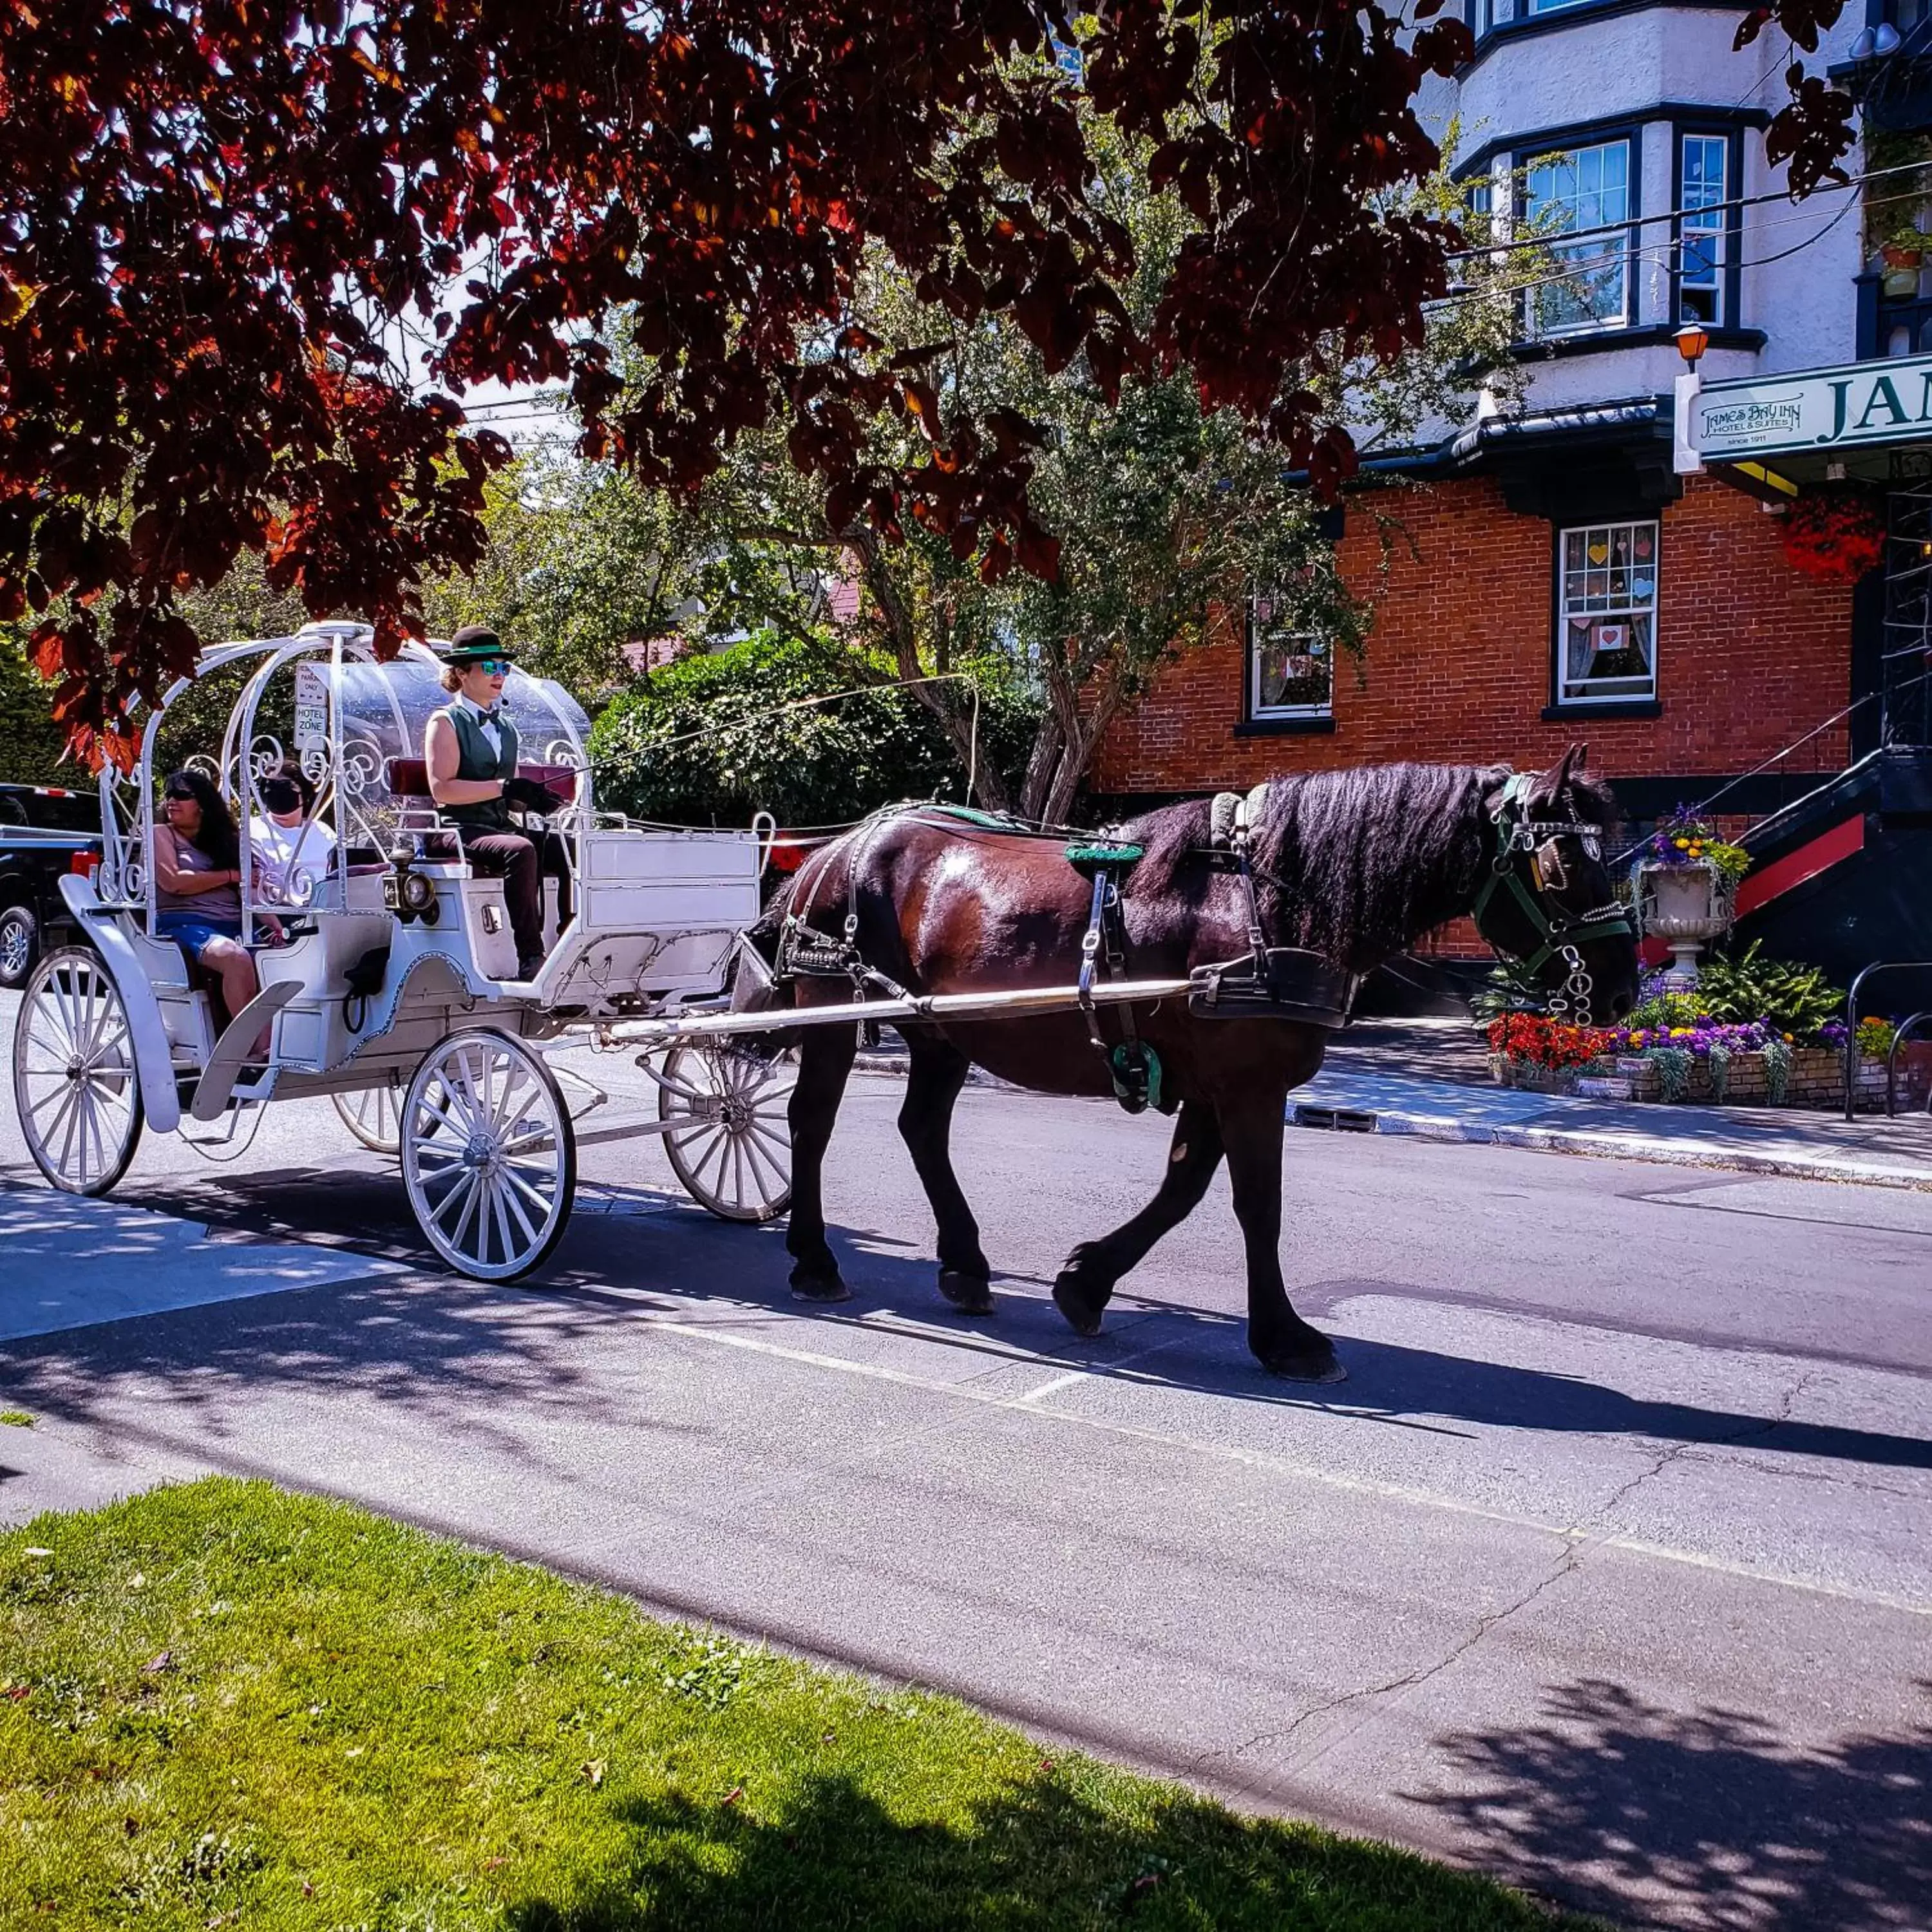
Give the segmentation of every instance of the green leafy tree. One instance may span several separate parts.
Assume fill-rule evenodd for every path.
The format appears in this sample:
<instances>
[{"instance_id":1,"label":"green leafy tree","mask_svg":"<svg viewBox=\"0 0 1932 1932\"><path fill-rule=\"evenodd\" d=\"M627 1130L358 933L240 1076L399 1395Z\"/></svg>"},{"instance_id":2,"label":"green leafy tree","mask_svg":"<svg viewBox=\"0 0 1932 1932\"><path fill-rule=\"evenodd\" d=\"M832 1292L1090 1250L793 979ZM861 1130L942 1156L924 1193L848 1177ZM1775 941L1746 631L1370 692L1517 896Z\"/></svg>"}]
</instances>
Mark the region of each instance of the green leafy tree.
<instances>
[{"instance_id":1,"label":"green leafy tree","mask_svg":"<svg viewBox=\"0 0 1932 1932\"><path fill-rule=\"evenodd\" d=\"M824 496L801 481L789 442L776 430L743 437L690 512L694 587L712 632L754 623L802 635L819 621L827 582L856 578L864 595L850 638L855 680L883 660L937 719L963 762L970 737L971 676L993 663L1016 668L1035 696L1036 732L1016 782L996 770L980 775L983 802L1054 820L1066 818L1108 723L1144 694L1160 666L1199 644L1250 586L1265 586L1295 628L1322 634L1359 662L1371 614L1341 579L1319 502L1273 443L1234 410L1208 408L1189 373L1130 376L1111 393L1080 358L1057 368L1010 322L962 329L880 250L858 278L848 326L896 366L913 370L904 407L870 427L868 460L884 469L944 468L959 438L976 422L1027 466L1028 500L1056 546L1052 573L1011 572L1000 532L928 514L880 526L860 500ZM1353 422L1357 440L1401 440L1431 416L1467 412L1478 387L1510 397L1520 384L1507 347L1516 328L1508 286L1521 278L1535 244L1527 236L1470 262L1463 287L1431 317L1426 346L1384 362L1333 340L1296 380L1315 389L1328 421ZM1096 197L1132 236L1136 275L1122 292L1136 326L1145 323L1198 223L1178 188L1157 188L1153 148L1102 123L1086 130L1098 166ZM1428 181L1388 198L1392 212L1439 220L1460 203L1448 161ZM660 359L639 353L634 340L620 343L615 362L633 388L657 382Z\"/></svg>"}]
</instances>

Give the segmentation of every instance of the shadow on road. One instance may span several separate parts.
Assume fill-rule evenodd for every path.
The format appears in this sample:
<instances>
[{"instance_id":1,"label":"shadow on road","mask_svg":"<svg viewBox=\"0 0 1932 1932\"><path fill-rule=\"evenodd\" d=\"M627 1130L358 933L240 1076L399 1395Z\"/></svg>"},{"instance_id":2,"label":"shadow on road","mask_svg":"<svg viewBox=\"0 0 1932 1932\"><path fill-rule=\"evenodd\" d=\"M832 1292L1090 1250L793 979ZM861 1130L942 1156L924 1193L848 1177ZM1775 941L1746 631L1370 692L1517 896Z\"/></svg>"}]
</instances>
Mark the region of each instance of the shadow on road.
<instances>
[{"instance_id":1,"label":"shadow on road","mask_svg":"<svg viewBox=\"0 0 1932 1932\"><path fill-rule=\"evenodd\" d=\"M574 1368L574 1340L652 1316L696 1322L718 1335L748 1328L778 1348L875 1352L895 1322L911 1327L935 1382L960 1382L1006 1362L1079 1372L1099 1382L1209 1395L1244 1404L1322 1409L1394 1427L1460 1433L1457 1424L1716 1445L1873 1466L1932 1469L1932 1440L1637 1397L1580 1376L1337 1334L1348 1382L1322 1390L1271 1380L1252 1360L1238 1317L1123 1294L1098 1340L1074 1336L1036 1285L1022 1294L999 1282L995 1318L977 1323L948 1310L936 1295L932 1262L886 1235L848 1234L856 1299L836 1309L807 1309L789 1298L782 1227L728 1226L675 1196L652 1195L640 1211L580 1215L552 1268L510 1296L448 1276L446 1293L418 1282L292 1291L220 1313L191 1309L5 1348L6 1381L24 1395L85 1409L88 1380L57 1366L73 1356L165 1373L171 1404L207 1402L226 1386L349 1382L415 1410L442 1413L488 1435L506 1396L650 1429L651 1419ZM298 1236L285 1217L306 1211L320 1177L276 1172L173 1190L172 1204L221 1233ZM356 1252L422 1262L398 1183L390 1176L330 1174L328 1216ZM503 1412L506 1444L527 1419ZM716 1304L691 1298L694 1283L716 1289Z\"/></svg>"},{"instance_id":2,"label":"shadow on road","mask_svg":"<svg viewBox=\"0 0 1932 1932\"><path fill-rule=\"evenodd\" d=\"M1846 1735L1826 1749L1796 1750L1762 1720L1712 1707L1686 1715L1651 1706L1616 1683L1587 1679L1547 1691L1540 1723L1525 1729L1450 1733L1436 1745L1457 1772L1456 1790L1404 1795L1454 1821L1455 1837L1484 1867L1517 1884L1557 1890L1570 1902L1612 1916L1628 1916L1633 1898L1672 1896L1678 1918L1723 1932L1788 1927L1793 1932L1869 1932L1924 1926L1932 1891L1932 1714L1890 1736Z\"/></svg>"}]
</instances>

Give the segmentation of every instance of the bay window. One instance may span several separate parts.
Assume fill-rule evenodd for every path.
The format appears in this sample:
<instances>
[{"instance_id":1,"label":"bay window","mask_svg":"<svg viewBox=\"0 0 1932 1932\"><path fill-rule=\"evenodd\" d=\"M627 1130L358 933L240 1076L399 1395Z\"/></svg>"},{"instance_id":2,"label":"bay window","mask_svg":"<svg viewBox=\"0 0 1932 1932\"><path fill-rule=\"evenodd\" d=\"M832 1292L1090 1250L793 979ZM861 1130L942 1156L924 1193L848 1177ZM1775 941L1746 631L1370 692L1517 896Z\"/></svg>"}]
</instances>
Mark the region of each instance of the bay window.
<instances>
[{"instance_id":1,"label":"bay window","mask_svg":"<svg viewBox=\"0 0 1932 1932\"><path fill-rule=\"evenodd\" d=\"M1620 138L1543 157L1531 164L1524 176L1526 214L1553 259L1552 274L1541 286L1526 292L1526 333L1544 338L1622 327L1631 321L1629 223L1632 217L1632 141ZM1562 239L1571 232L1580 237L1573 243Z\"/></svg>"}]
</instances>

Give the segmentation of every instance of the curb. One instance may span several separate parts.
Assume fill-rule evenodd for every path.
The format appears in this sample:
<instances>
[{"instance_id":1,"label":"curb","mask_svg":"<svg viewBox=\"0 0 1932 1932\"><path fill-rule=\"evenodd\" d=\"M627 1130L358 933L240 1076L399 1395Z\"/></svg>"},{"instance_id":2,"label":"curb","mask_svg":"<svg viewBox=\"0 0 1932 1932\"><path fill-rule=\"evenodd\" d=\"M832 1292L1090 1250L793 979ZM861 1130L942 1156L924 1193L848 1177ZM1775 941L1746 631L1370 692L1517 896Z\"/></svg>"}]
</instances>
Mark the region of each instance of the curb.
<instances>
[{"instance_id":1,"label":"curb","mask_svg":"<svg viewBox=\"0 0 1932 1932\"><path fill-rule=\"evenodd\" d=\"M1291 1122L1300 1126L1372 1132L1452 1143L1489 1144L1534 1150L1932 1192L1932 1170L1876 1165L1826 1156L1774 1154L1616 1132L1532 1126L1492 1125L1442 1116L1351 1111L1305 1106L1291 1107Z\"/></svg>"}]
</instances>

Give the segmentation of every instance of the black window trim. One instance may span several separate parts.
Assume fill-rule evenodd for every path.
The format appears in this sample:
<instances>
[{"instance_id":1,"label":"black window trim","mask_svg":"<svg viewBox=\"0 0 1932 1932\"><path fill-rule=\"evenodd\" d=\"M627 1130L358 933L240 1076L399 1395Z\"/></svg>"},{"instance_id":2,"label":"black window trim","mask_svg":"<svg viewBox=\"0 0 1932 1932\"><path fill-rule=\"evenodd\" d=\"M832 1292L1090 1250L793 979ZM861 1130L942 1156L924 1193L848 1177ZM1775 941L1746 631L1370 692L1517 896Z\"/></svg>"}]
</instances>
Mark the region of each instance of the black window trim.
<instances>
[{"instance_id":1,"label":"black window trim","mask_svg":"<svg viewBox=\"0 0 1932 1932\"><path fill-rule=\"evenodd\" d=\"M1681 286L1684 212L1680 205L1682 190L1684 148L1686 136L1724 139L1726 144L1726 199L1732 202L1724 221L1725 260L1721 280L1722 312L1710 326L1713 335L1735 332L1741 327L1742 208L1736 204L1741 198L1744 159L1742 128L1722 118L1700 118L1692 115L1673 122L1672 156L1672 197L1673 214L1669 278L1670 326L1673 329L1682 322Z\"/></svg>"},{"instance_id":2,"label":"black window trim","mask_svg":"<svg viewBox=\"0 0 1932 1932\"><path fill-rule=\"evenodd\" d=\"M1560 517L1552 520L1548 704L1541 715L1544 721L1628 717L1642 718L1660 716L1663 661L1661 648L1664 586L1661 512L1652 511L1569 519ZM1647 696L1620 699L1591 696L1565 700L1562 693L1561 658L1563 641L1563 539L1568 530L1618 523L1651 522L1657 530L1653 617L1652 692Z\"/></svg>"},{"instance_id":3,"label":"black window trim","mask_svg":"<svg viewBox=\"0 0 1932 1932\"><path fill-rule=\"evenodd\" d=\"M1643 326L1639 311L1641 283L1636 272L1642 206L1642 133L1646 123L1642 118L1625 117L1559 131L1556 139L1539 134L1526 143L1520 138L1511 143L1509 165L1514 177L1537 158L1624 142L1628 150L1627 171L1628 196L1624 242L1625 314L1622 322L1545 334L1532 333L1528 324L1535 290L1526 290L1522 312L1523 332L1520 340L1526 344L1595 341L1598 338L1619 336ZM1513 188L1509 214L1512 220L1516 214Z\"/></svg>"}]
</instances>

